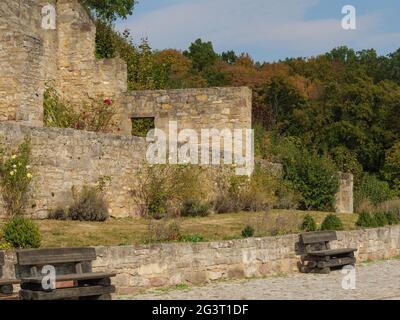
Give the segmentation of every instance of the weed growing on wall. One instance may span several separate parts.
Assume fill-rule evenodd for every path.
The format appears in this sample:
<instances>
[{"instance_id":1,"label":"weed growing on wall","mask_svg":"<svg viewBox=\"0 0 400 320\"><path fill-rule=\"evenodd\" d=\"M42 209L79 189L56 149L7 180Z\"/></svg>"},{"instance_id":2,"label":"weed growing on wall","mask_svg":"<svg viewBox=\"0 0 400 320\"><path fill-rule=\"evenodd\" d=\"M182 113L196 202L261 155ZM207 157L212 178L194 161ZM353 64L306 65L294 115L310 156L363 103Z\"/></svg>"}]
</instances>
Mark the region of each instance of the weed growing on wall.
<instances>
[{"instance_id":1,"label":"weed growing on wall","mask_svg":"<svg viewBox=\"0 0 400 320\"><path fill-rule=\"evenodd\" d=\"M14 152L6 150L8 148L2 147L0 155L0 179L1 195L3 200L3 204L8 217L12 217L24 214L27 202L27 195L33 176L30 164L30 153L31 155L30 140L27 136L24 140Z\"/></svg>"},{"instance_id":2,"label":"weed growing on wall","mask_svg":"<svg viewBox=\"0 0 400 320\"><path fill-rule=\"evenodd\" d=\"M61 98L57 91L49 84L44 94L44 123L47 127L70 128L95 132L110 132L119 130L117 124L114 120L116 113L116 109L113 102L110 98L106 98L101 101L82 101L82 104L77 112L71 105L71 104Z\"/></svg>"}]
</instances>

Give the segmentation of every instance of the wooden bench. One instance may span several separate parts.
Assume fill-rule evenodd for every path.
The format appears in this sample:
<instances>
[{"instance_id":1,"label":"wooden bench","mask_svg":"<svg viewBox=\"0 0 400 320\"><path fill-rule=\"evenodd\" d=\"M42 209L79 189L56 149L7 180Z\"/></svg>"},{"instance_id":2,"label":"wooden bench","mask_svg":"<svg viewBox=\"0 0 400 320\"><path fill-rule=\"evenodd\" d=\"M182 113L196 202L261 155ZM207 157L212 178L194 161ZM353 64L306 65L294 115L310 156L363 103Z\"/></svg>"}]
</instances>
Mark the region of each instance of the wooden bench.
<instances>
[{"instance_id":1,"label":"wooden bench","mask_svg":"<svg viewBox=\"0 0 400 320\"><path fill-rule=\"evenodd\" d=\"M20 268L28 268L25 272L30 276L21 276L21 282L20 299L25 300L53 300L78 299L111 300L111 293L115 293L115 286L111 285L111 277L115 277L116 273L92 272L91 262L97 258L96 253L94 248L64 248L60 249L43 249L23 250L17 251L18 264ZM42 283L47 274L42 274L42 267L48 265L53 266L56 272L55 283L55 289L44 289Z\"/></svg>"},{"instance_id":2,"label":"wooden bench","mask_svg":"<svg viewBox=\"0 0 400 320\"><path fill-rule=\"evenodd\" d=\"M335 231L321 231L319 232L313 232L302 234L300 236L300 242L305 246L305 255L302 256L302 264L300 268L300 272L311 273L321 273L325 274L330 273L331 269L347 265L354 265L356 261L354 254L357 250L353 248L341 249L330 249L330 241L334 241L338 239Z\"/></svg>"},{"instance_id":3,"label":"wooden bench","mask_svg":"<svg viewBox=\"0 0 400 320\"><path fill-rule=\"evenodd\" d=\"M3 279L3 266L5 265L5 261L4 257L5 257L4 251L0 251L0 300L6 300L15 298L14 292L13 285L19 283L19 280L15 279Z\"/></svg>"}]
</instances>

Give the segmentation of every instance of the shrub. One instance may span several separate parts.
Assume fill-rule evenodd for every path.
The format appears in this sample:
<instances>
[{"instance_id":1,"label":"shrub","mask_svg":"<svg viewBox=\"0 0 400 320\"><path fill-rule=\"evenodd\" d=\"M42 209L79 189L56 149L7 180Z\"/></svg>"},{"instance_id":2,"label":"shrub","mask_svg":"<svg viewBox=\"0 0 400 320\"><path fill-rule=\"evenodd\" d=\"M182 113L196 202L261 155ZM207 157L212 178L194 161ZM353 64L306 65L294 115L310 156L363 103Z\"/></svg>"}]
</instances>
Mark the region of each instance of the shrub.
<instances>
[{"instance_id":1,"label":"shrub","mask_svg":"<svg viewBox=\"0 0 400 320\"><path fill-rule=\"evenodd\" d=\"M359 206L362 201L369 200L371 204L375 206L381 203L389 200L393 198L394 194L389 185L386 181L382 181L372 175L366 174L359 180L361 181L356 181L355 186L354 198L356 210L358 211Z\"/></svg>"},{"instance_id":2,"label":"shrub","mask_svg":"<svg viewBox=\"0 0 400 320\"><path fill-rule=\"evenodd\" d=\"M208 204L200 202L201 201L188 201L184 202L183 207L181 210L181 216L186 217L204 217L209 215L209 208Z\"/></svg>"},{"instance_id":3,"label":"shrub","mask_svg":"<svg viewBox=\"0 0 400 320\"><path fill-rule=\"evenodd\" d=\"M24 142L20 144L16 152L12 152L9 154L3 150L1 150L0 166L0 180L1 192L5 209L8 216L11 217L18 215L22 215L24 213L27 201L27 195L31 181L33 176L31 172L30 163L30 137L25 137Z\"/></svg>"},{"instance_id":4,"label":"shrub","mask_svg":"<svg viewBox=\"0 0 400 320\"><path fill-rule=\"evenodd\" d=\"M335 203L335 195L339 186L339 181L335 164L328 156L321 156L315 152L311 152L289 140L280 152L283 163L284 173L284 178L289 182L292 187L299 195L299 201L301 209L309 210L333 211Z\"/></svg>"},{"instance_id":5,"label":"shrub","mask_svg":"<svg viewBox=\"0 0 400 320\"><path fill-rule=\"evenodd\" d=\"M367 211L362 211L364 212L360 213L358 219L356 223L357 226L367 228L372 228L377 227L377 222L375 218L376 217L372 215Z\"/></svg>"},{"instance_id":6,"label":"shrub","mask_svg":"<svg viewBox=\"0 0 400 320\"><path fill-rule=\"evenodd\" d=\"M14 217L5 224L3 228L3 234L4 240L8 243L14 248L20 249L29 248L39 248L41 243L41 238L39 230L36 224L31 220L27 218L20 216Z\"/></svg>"},{"instance_id":7,"label":"shrub","mask_svg":"<svg viewBox=\"0 0 400 320\"><path fill-rule=\"evenodd\" d=\"M299 193L294 190L293 189L289 182L282 178L278 180L278 185L276 191L277 200L274 206L275 209L279 209L294 210L298 209L300 205L299 201L300 197Z\"/></svg>"},{"instance_id":8,"label":"shrub","mask_svg":"<svg viewBox=\"0 0 400 320\"><path fill-rule=\"evenodd\" d=\"M48 84L44 93L43 107L44 109L44 125L47 127L70 128L75 128L78 121L79 115L74 109L61 99L58 93L52 85Z\"/></svg>"},{"instance_id":9,"label":"shrub","mask_svg":"<svg viewBox=\"0 0 400 320\"><path fill-rule=\"evenodd\" d=\"M153 222L153 220L149 219L148 229L146 237L146 243L155 243L164 242L177 241L181 239L181 228L179 223L177 220L165 218L157 222Z\"/></svg>"},{"instance_id":10,"label":"shrub","mask_svg":"<svg viewBox=\"0 0 400 320\"><path fill-rule=\"evenodd\" d=\"M383 227L387 225L388 224L388 220L385 214L380 212L378 212L374 214L374 217L376 224L377 227Z\"/></svg>"},{"instance_id":11,"label":"shrub","mask_svg":"<svg viewBox=\"0 0 400 320\"><path fill-rule=\"evenodd\" d=\"M387 150L385 160L385 165L383 169L383 173L385 177L388 181L390 181L392 187L400 196L400 141L397 141L391 149Z\"/></svg>"},{"instance_id":12,"label":"shrub","mask_svg":"<svg viewBox=\"0 0 400 320\"><path fill-rule=\"evenodd\" d=\"M304 218L301 226L301 230L308 232L312 232L317 230L317 226L315 221L313 217L311 215L307 214Z\"/></svg>"},{"instance_id":13,"label":"shrub","mask_svg":"<svg viewBox=\"0 0 400 320\"><path fill-rule=\"evenodd\" d=\"M182 235L179 240L182 242L193 242L191 243L205 242L206 240L202 235L196 234L191 234L187 235Z\"/></svg>"},{"instance_id":14,"label":"shrub","mask_svg":"<svg viewBox=\"0 0 400 320\"><path fill-rule=\"evenodd\" d=\"M221 170L217 176L216 182L217 188L216 192L217 194L214 204L215 211L218 213L225 213L243 211L261 211L266 210L273 206L276 200L275 192L278 184L278 179L271 174L267 168L257 165L253 173L250 177L235 175L231 170Z\"/></svg>"},{"instance_id":15,"label":"shrub","mask_svg":"<svg viewBox=\"0 0 400 320\"><path fill-rule=\"evenodd\" d=\"M340 218L333 214L328 214L324 220L321 226L321 230L334 231L339 231L344 229L342 222L340 219Z\"/></svg>"},{"instance_id":16,"label":"shrub","mask_svg":"<svg viewBox=\"0 0 400 320\"><path fill-rule=\"evenodd\" d=\"M96 188L88 187L84 187L79 194L74 193L74 202L69 209L69 216L72 220L89 221L104 221L108 219L108 205L104 198L103 194Z\"/></svg>"},{"instance_id":17,"label":"shrub","mask_svg":"<svg viewBox=\"0 0 400 320\"><path fill-rule=\"evenodd\" d=\"M385 213L386 219L389 225L394 225L399 224L400 221L398 217L395 213L391 212L387 212Z\"/></svg>"},{"instance_id":18,"label":"shrub","mask_svg":"<svg viewBox=\"0 0 400 320\"><path fill-rule=\"evenodd\" d=\"M388 213L392 213L399 218L400 218L400 199L396 199L394 200L390 200L382 203L377 206L377 210Z\"/></svg>"},{"instance_id":19,"label":"shrub","mask_svg":"<svg viewBox=\"0 0 400 320\"><path fill-rule=\"evenodd\" d=\"M69 216L68 210L67 210L63 208L57 208L55 209L50 211L49 214L48 218L54 220L68 220Z\"/></svg>"},{"instance_id":20,"label":"shrub","mask_svg":"<svg viewBox=\"0 0 400 320\"><path fill-rule=\"evenodd\" d=\"M242 236L245 238L253 237L255 232L254 228L250 226L246 226L242 231Z\"/></svg>"},{"instance_id":21,"label":"shrub","mask_svg":"<svg viewBox=\"0 0 400 320\"><path fill-rule=\"evenodd\" d=\"M178 165L174 166L166 165L156 165L143 168L139 175L140 177L138 185L133 187L132 195L140 210L142 216L160 219L169 216L176 216L180 214L182 210L188 209L193 210L204 210L203 205L199 206L201 198L205 198L207 186L204 175L205 171L201 167L186 165Z\"/></svg>"},{"instance_id":22,"label":"shrub","mask_svg":"<svg viewBox=\"0 0 400 320\"><path fill-rule=\"evenodd\" d=\"M147 206L148 214L153 218L158 220L166 217L168 213L168 195L165 193L160 192L152 195L152 197L149 201L148 205Z\"/></svg>"}]
</instances>

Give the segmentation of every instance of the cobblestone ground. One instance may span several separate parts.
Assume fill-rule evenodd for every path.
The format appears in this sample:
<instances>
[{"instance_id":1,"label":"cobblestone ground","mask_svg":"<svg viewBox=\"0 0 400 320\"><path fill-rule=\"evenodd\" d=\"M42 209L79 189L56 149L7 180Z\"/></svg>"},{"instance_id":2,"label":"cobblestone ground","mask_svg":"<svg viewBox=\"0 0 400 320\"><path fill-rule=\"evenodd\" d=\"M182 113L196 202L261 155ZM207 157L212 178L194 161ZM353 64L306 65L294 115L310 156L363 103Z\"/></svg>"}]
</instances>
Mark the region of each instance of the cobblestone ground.
<instances>
[{"instance_id":1,"label":"cobblestone ground","mask_svg":"<svg viewBox=\"0 0 400 320\"><path fill-rule=\"evenodd\" d=\"M189 288L184 290L154 291L142 295L119 297L119 299L150 300L156 299L163 300L189 300L226 299L249 300L256 299L260 300L311 299L320 299L325 300L336 299L340 300L363 299L400 300L400 260L390 260L360 265L356 267L356 289L352 290L346 290L342 289L342 282L344 275L339 271L335 271L328 275L306 274L295 274L286 276L261 279L254 279L242 281L237 281L221 282L198 287Z\"/></svg>"}]
</instances>

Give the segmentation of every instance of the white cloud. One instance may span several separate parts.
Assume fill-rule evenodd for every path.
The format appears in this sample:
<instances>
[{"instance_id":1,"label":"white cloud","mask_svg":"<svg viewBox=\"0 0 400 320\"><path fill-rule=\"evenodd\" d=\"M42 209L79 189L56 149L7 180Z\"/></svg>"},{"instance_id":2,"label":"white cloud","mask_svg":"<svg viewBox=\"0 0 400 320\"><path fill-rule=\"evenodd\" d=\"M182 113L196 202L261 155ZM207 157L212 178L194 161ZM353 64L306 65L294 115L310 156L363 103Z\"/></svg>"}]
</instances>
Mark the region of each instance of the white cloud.
<instances>
[{"instance_id":1,"label":"white cloud","mask_svg":"<svg viewBox=\"0 0 400 320\"><path fill-rule=\"evenodd\" d=\"M372 31L381 18L380 13L358 17L358 28L354 31L346 31L341 28L341 12L337 12L337 19L306 20L305 15L309 9L318 4L320 0L179 0L170 5L150 12L141 16L134 16L127 22L123 23L119 26L122 30L128 26L135 38L147 37L154 48L174 48L185 49L196 38L213 41L217 50L236 49L234 50L257 48L258 56L262 52L281 52L285 50L301 55L310 55L325 51L339 45L362 46L371 47L375 45L385 45L399 39L399 35L395 34L382 36Z\"/></svg>"}]
</instances>

